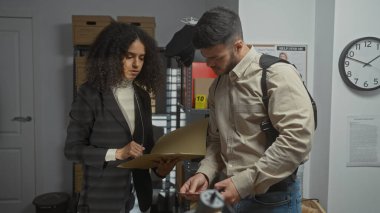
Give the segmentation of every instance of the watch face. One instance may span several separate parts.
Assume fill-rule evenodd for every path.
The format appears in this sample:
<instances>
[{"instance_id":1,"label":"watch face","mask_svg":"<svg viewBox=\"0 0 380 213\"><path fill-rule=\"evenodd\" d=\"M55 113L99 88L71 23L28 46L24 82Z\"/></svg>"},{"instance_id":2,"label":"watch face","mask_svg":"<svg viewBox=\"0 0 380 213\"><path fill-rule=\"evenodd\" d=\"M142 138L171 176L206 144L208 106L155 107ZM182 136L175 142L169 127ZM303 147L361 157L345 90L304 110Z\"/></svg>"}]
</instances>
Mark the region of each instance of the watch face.
<instances>
[{"instance_id":1,"label":"watch face","mask_svg":"<svg viewBox=\"0 0 380 213\"><path fill-rule=\"evenodd\" d=\"M373 37L365 37L363 38L357 39L351 42L345 47L340 56L339 61L339 68L340 74L345 83L352 88L360 90L372 90L380 88L380 39Z\"/></svg>"}]
</instances>

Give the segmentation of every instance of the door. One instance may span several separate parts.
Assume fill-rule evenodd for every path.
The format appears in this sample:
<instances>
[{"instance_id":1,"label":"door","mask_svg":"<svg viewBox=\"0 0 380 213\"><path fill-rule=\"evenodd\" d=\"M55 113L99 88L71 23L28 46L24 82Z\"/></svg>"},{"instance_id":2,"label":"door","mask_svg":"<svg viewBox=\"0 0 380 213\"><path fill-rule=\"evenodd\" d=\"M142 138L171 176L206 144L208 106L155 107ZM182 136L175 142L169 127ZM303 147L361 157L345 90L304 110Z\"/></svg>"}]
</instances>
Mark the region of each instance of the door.
<instances>
[{"instance_id":1,"label":"door","mask_svg":"<svg viewBox=\"0 0 380 213\"><path fill-rule=\"evenodd\" d=\"M0 166L1 170L0 175L0 211L3 213L13 213L34 212L32 202L35 196L35 154L34 131L33 84L32 42L32 22L31 18L8 18L0 17Z\"/></svg>"}]
</instances>

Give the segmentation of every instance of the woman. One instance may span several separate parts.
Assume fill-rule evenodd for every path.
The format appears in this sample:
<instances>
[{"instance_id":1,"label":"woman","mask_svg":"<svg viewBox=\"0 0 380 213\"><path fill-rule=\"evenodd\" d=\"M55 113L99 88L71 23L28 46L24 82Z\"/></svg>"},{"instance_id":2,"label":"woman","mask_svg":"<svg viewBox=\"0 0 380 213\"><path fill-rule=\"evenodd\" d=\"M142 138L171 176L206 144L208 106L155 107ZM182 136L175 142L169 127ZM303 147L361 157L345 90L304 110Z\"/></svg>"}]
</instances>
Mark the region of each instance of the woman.
<instances>
[{"instance_id":1,"label":"woman","mask_svg":"<svg viewBox=\"0 0 380 213\"><path fill-rule=\"evenodd\" d=\"M82 163L84 170L83 182L78 205L78 212L102 212L113 213L128 212L134 206L134 200L132 189L135 188L141 212L149 211L152 200L152 185L149 170L116 168L121 162L135 158L151 151L154 144L153 137L151 114L151 100L148 92L156 92L155 88L160 84L161 67L156 43L150 36L138 27L115 21L105 28L98 36L90 48L86 66L88 81L80 87L72 106L65 147L65 155L68 159ZM166 176L174 166L176 162L170 162L166 164L160 164L152 170L160 177ZM133 176L133 187L131 182Z\"/></svg>"}]
</instances>

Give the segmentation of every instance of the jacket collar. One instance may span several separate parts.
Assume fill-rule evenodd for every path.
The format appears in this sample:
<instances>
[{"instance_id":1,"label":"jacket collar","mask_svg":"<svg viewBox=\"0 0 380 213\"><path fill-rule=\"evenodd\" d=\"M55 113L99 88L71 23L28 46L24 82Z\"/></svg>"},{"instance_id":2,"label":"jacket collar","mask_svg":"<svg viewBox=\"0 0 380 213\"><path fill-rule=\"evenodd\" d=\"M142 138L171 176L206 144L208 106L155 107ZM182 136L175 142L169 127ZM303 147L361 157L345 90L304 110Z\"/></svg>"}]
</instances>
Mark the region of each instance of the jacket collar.
<instances>
[{"instance_id":1,"label":"jacket collar","mask_svg":"<svg viewBox=\"0 0 380 213\"><path fill-rule=\"evenodd\" d=\"M127 122L125 119L123 114L119 107L117 102L111 89L106 90L102 95L104 100L104 105L105 109L109 111L113 116L127 132L129 137L130 137L134 140L139 143L143 143L144 137L145 133L146 135L144 124L145 116L146 118L145 106L143 106L142 96L140 95L140 91L134 84L134 89L136 95L134 99L135 105L135 130L133 136L133 137Z\"/></svg>"},{"instance_id":2,"label":"jacket collar","mask_svg":"<svg viewBox=\"0 0 380 213\"><path fill-rule=\"evenodd\" d=\"M127 130L128 130L129 134L131 134L126 120L125 119L120 109L112 92L111 89L107 89L106 91L102 93L103 98L104 108L109 111L118 122Z\"/></svg>"},{"instance_id":3,"label":"jacket collar","mask_svg":"<svg viewBox=\"0 0 380 213\"><path fill-rule=\"evenodd\" d=\"M144 120L146 111L144 105L143 107L143 102L139 93L139 91L135 86L135 95L134 99L135 105L135 129L133 135L133 139L138 143L139 143L144 146L145 137L146 133L146 128L144 124L145 123Z\"/></svg>"}]
</instances>

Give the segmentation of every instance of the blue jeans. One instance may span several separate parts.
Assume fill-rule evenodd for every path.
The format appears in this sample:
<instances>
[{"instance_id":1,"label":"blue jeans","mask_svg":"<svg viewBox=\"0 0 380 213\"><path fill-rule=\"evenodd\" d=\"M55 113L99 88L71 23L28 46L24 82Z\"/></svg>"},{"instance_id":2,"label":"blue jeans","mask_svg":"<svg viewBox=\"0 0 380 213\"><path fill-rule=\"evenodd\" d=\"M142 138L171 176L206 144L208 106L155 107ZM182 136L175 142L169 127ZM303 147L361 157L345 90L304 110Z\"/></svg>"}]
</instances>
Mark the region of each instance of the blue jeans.
<instances>
[{"instance_id":1,"label":"blue jeans","mask_svg":"<svg viewBox=\"0 0 380 213\"><path fill-rule=\"evenodd\" d=\"M300 179L293 180L289 179L284 181L286 190L280 191L272 191L261 195L251 196L243 199L229 208L225 207L223 210L223 213L301 213L301 203L302 199L300 187Z\"/></svg>"}]
</instances>

